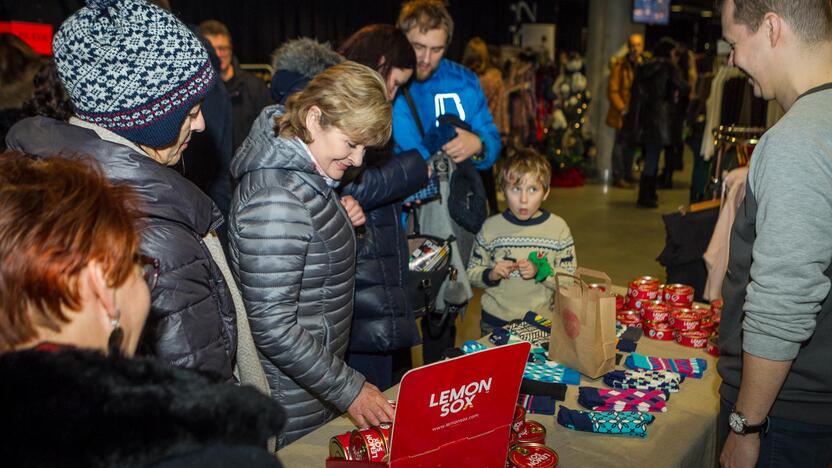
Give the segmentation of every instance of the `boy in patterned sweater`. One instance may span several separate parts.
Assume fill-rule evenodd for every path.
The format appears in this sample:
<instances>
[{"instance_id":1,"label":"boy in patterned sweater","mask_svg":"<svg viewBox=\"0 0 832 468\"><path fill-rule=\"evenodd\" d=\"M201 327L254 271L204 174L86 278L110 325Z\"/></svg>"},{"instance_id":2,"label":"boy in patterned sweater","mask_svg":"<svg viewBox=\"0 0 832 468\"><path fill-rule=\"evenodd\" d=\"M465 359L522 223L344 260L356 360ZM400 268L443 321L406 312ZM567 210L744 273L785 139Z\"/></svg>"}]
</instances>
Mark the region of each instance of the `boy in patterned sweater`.
<instances>
[{"instance_id":1,"label":"boy in patterned sweater","mask_svg":"<svg viewBox=\"0 0 832 468\"><path fill-rule=\"evenodd\" d=\"M548 198L551 167L546 158L534 150L526 149L506 161L498 175L498 182L504 193L508 208L505 212L488 218L477 236L467 273L472 285L483 289L481 329L483 336L514 319L522 319L527 311L532 310L548 316L548 304L554 289L554 272L558 270L573 273L577 267L574 244L569 228L563 219L542 209L540 204Z\"/></svg>"}]
</instances>

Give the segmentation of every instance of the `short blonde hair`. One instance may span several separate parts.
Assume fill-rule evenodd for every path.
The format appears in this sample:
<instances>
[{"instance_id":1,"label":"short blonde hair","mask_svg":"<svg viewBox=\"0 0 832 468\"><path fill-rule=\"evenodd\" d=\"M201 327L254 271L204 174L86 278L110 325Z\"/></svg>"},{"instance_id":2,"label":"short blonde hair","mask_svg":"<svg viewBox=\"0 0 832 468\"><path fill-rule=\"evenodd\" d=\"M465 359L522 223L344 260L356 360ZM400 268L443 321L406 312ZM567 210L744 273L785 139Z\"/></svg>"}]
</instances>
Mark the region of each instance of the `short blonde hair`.
<instances>
[{"instance_id":1,"label":"short blonde hair","mask_svg":"<svg viewBox=\"0 0 832 468\"><path fill-rule=\"evenodd\" d=\"M425 33L434 29L444 29L447 34L446 45L450 43L452 38L454 27L453 21L443 1L441 0L410 0L402 5L396 26L406 34L415 27L418 27L420 32Z\"/></svg>"},{"instance_id":2,"label":"short blonde hair","mask_svg":"<svg viewBox=\"0 0 832 468\"><path fill-rule=\"evenodd\" d=\"M384 146L390 138L392 129L392 109L387 97L386 85L379 74L366 66L350 61L345 61L327 69L314 77L304 89L289 97L285 106L285 113L277 119L275 130L281 138L299 138L307 144L312 142L312 137L305 124L307 113L314 105L321 110L320 124L322 128L336 127L356 142L365 146Z\"/></svg>"},{"instance_id":3,"label":"short blonde hair","mask_svg":"<svg viewBox=\"0 0 832 468\"><path fill-rule=\"evenodd\" d=\"M498 175L498 184L504 189L517 184L521 182L524 177L529 176L533 177L540 183L544 190L548 190L550 185L552 171L550 162L544 156L534 149L528 148L520 149L517 154L509 158L504 163Z\"/></svg>"}]
</instances>

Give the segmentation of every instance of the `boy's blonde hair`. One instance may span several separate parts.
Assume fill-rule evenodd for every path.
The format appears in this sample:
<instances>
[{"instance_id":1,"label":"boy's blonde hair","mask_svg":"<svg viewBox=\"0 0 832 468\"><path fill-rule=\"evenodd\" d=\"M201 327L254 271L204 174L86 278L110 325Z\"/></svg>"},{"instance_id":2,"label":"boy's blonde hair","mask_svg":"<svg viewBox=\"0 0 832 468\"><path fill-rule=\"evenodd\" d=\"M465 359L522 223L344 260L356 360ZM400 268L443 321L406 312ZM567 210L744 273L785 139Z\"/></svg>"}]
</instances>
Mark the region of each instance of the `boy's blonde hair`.
<instances>
[{"instance_id":1,"label":"boy's blonde hair","mask_svg":"<svg viewBox=\"0 0 832 468\"><path fill-rule=\"evenodd\" d=\"M520 183L525 176L529 176L538 181L546 192L549 188L551 179L551 164L544 156L535 150L530 148L520 149L517 154L509 158L504 163L498 175L498 184L503 189Z\"/></svg>"},{"instance_id":2,"label":"boy's blonde hair","mask_svg":"<svg viewBox=\"0 0 832 468\"><path fill-rule=\"evenodd\" d=\"M418 27L421 33L426 33L431 30L436 29L444 29L447 34L446 45L450 43L453 35L454 23L443 1L441 0L410 0L402 5L396 26L406 34L412 29Z\"/></svg>"},{"instance_id":3,"label":"boy's blonde hair","mask_svg":"<svg viewBox=\"0 0 832 468\"><path fill-rule=\"evenodd\" d=\"M345 61L327 69L314 77L303 90L289 97L285 106L285 113L277 119L275 130L280 137L289 138L297 137L308 144L312 142L312 137L305 124L308 111L314 106L321 110L320 124L322 128L336 127L356 142L365 146L382 146L388 142L392 129L392 109L387 97L386 85L379 74L366 66L350 61Z\"/></svg>"}]
</instances>

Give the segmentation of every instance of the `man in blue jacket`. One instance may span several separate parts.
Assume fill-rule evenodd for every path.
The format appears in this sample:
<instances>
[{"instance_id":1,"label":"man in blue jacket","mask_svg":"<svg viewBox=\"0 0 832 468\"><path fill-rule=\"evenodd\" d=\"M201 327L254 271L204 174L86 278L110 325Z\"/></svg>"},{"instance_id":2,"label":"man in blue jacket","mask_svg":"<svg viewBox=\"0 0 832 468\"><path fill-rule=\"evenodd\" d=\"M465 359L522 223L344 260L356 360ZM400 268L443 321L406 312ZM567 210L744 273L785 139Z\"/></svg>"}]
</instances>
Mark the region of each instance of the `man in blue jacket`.
<instances>
[{"instance_id":1,"label":"man in blue jacket","mask_svg":"<svg viewBox=\"0 0 832 468\"><path fill-rule=\"evenodd\" d=\"M393 106L393 136L396 153L415 149L427 160L440 149L455 162L462 175L473 171L473 176L478 178L476 172L466 167L472 162L477 170L489 169L497 159L501 148L500 136L488 109L487 102L476 75L461 65L442 58L453 34L453 21L441 0L410 0L402 6L397 25L406 35L414 49L417 61L414 81L395 100ZM467 209L449 212L451 203L434 200L420 206L418 216L422 233L444 238L453 236L451 264L459 273L456 282L446 281L438 291L436 305L437 311L460 312L473 295L465 273L475 233L461 226L470 224L457 221ZM432 328L430 317L422 321L423 351L424 363L439 361L444 350L453 346L456 332L453 315L450 320L432 320L443 324L438 331ZM443 156L433 165L442 199L449 200L452 189L448 183L447 164L442 163ZM487 208L483 205L481 214L484 220ZM450 116L442 121L455 123L439 123L443 115ZM412 110L407 98L408 93L412 100Z\"/></svg>"},{"instance_id":2,"label":"man in blue jacket","mask_svg":"<svg viewBox=\"0 0 832 468\"><path fill-rule=\"evenodd\" d=\"M402 5L397 26L403 30L414 48L417 58L416 76L409 88L422 128L426 132L438 125L438 118L444 114L453 114L470 125L472 131L456 128L457 136L441 148L458 163L473 157L474 166L479 170L489 169L500 154L501 144L499 132L494 124L476 74L461 65L443 58L453 33L453 21L444 5L438 0L413 0ZM423 144L421 132L404 96L400 94L393 103L393 135L397 152L416 148L426 160L432 155Z\"/></svg>"}]
</instances>

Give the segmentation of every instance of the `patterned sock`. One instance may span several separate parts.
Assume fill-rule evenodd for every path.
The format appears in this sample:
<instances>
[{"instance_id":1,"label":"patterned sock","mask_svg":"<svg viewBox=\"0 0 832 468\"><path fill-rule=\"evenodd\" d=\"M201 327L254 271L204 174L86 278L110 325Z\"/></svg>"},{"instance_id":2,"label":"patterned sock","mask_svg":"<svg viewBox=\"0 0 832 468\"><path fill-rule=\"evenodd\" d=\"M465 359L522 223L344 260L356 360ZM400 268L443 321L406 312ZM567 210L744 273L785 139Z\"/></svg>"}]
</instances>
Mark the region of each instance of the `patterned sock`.
<instances>
[{"instance_id":1,"label":"patterned sock","mask_svg":"<svg viewBox=\"0 0 832 468\"><path fill-rule=\"evenodd\" d=\"M646 356L636 353L632 353L625 359L625 366L630 369L637 370L668 370L690 377L697 378L701 378L707 368L707 361L701 358L685 359L674 359Z\"/></svg>"},{"instance_id":2,"label":"patterned sock","mask_svg":"<svg viewBox=\"0 0 832 468\"><path fill-rule=\"evenodd\" d=\"M470 354L488 349L489 348L485 345L476 341L470 340L462 344L461 348L462 352L466 354Z\"/></svg>"},{"instance_id":3,"label":"patterned sock","mask_svg":"<svg viewBox=\"0 0 832 468\"><path fill-rule=\"evenodd\" d=\"M526 409L527 413L552 415L555 415L556 400L553 396L539 396L524 394L519 394L518 403Z\"/></svg>"},{"instance_id":4,"label":"patterned sock","mask_svg":"<svg viewBox=\"0 0 832 468\"><path fill-rule=\"evenodd\" d=\"M650 371L620 370L614 370L604 375L603 378L605 384L613 388L620 389L625 389L630 388L640 390L663 390L669 392L679 392L681 381L684 381L684 376L671 371L662 370Z\"/></svg>"},{"instance_id":5,"label":"patterned sock","mask_svg":"<svg viewBox=\"0 0 832 468\"><path fill-rule=\"evenodd\" d=\"M566 396L567 388L566 384L537 381L523 378L521 384L520 393L535 396L544 396L553 398L555 400L564 401Z\"/></svg>"},{"instance_id":6,"label":"patterned sock","mask_svg":"<svg viewBox=\"0 0 832 468\"><path fill-rule=\"evenodd\" d=\"M601 412L572 410L561 405L557 418L558 423L563 426L574 430L597 433L616 434L642 438L647 436L647 427L656 418L649 413L631 412Z\"/></svg>"},{"instance_id":7,"label":"patterned sock","mask_svg":"<svg viewBox=\"0 0 832 468\"><path fill-rule=\"evenodd\" d=\"M580 385L580 374L575 370L551 361L544 362L546 363L530 362L526 363L525 369L523 377L532 380L544 382L551 382L576 385Z\"/></svg>"},{"instance_id":8,"label":"patterned sock","mask_svg":"<svg viewBox=\"0 0 832 468\"><path fill-rule=\"evenodd\" d=\"M545 330L538 325L534 325L522 320L515 320L502 327L508 330L511 334L534 345L548 348L550 332Z\"/></svg>"},{"instance_id":9,"label":"patterned sock","mask_svg":"<svg viewBox=\"0 0 832 468\"><path fill-rule=\"evenodd\" d=\"M667 396L662 390L643 391L634 389L602 389L591 387L580 387L578 401L585 408L596 411L614 411L667 412L666 404Z\"/></svg>"},{"instance_id":10,"label":"patterned sock","mask_svg":"<svg viewBox=\"0 0 832 468\"><path fill-rule=\"evenodd\" d=\"M497 328L493 329L489 339L492 343L498 346L508 344L510 336L509 331L503 328Z\"/></svg>"},{"instance_id":11,"label":"patterned sock","mask_svg":"<svg viewBox=\"0 0 832 468\"><path fill-rule=\"evenodd\" d=\"M546 331L551 331L552 321L532 311L528 311L524 317L524 321L531 324L541 327Z\"/></svg>"}]
</instances>

